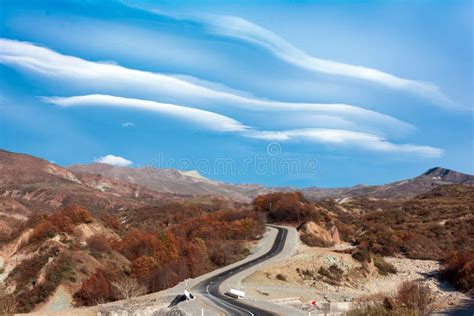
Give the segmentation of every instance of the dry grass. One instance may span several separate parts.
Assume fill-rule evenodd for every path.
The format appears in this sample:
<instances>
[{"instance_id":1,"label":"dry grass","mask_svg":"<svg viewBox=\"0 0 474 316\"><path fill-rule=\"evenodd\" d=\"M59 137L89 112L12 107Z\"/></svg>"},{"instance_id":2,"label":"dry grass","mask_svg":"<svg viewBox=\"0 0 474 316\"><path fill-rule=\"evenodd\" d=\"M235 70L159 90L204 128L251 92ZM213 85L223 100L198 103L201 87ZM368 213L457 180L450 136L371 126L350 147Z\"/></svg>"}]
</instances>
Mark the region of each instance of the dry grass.
<instances>
[{"instance_id":1,"label":"dry grass","mask_svg":"<svg viewBox=\"0 0 474 316\"><path fill-rule=\"evenodd\" d=\"M380 316L427 316L432 314L436 307L436 303L434 295L428 287L416 282L403 282L400 286L395 296L393 297L389 297L379 294L363 298L354 303L354 307L346 314L349 316Z\"/></svg>"}]
</instances>

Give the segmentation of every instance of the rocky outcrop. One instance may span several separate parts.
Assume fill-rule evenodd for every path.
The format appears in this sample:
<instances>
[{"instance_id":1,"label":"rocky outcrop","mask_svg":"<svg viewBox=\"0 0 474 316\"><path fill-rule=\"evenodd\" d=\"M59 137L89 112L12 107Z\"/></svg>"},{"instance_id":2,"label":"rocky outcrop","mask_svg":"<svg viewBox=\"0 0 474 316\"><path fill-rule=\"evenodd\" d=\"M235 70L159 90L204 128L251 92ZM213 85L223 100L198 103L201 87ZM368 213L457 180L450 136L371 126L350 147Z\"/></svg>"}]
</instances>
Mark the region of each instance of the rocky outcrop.
<instances>
[{"instance_id":1,"label":"rocky outcrop","mask_svg":"<svg viewBox=\"0 0 474 316\"><path fill-rule=\"evenodd\" d=\"M328 228L323 227L312 221L311 221L304 224L300 229L300 237L303 242L308 245L311 246L327 247L332 246L341 242L338 230L332 223L328 223Z\"/></svg>"}]
</instances>

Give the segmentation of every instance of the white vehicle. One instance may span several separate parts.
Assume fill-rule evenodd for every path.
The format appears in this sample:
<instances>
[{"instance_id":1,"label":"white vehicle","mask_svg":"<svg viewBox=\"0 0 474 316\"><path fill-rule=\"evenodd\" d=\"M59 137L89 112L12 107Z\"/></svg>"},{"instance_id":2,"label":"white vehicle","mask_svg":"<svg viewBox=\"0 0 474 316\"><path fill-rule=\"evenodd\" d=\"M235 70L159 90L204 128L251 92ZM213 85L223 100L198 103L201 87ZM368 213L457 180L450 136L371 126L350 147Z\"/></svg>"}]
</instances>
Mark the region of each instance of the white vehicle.
<instances>
[{"instance_id":1,"label":"white vehicle","mask_svg":"<svg viewBox=\"0 0 474 316\"><path fill-rule=\"evenodd\" d=\"M194 300L195 298L195 296L188 291L186 290L184 290L184 294L186 298L186 300Z\"/></svg>"},{"instance_id":2,"label":"white vehicle","mask_svg":"<svg viewBox=\"0 0 474 316\"><path fill-rule=\"evenodd\" d=\"M240 290L234 289L231 288L227 293L225 294L229 296L237 299L241 298L245 298L245 292Z\"/></svg>"}]
</instances>

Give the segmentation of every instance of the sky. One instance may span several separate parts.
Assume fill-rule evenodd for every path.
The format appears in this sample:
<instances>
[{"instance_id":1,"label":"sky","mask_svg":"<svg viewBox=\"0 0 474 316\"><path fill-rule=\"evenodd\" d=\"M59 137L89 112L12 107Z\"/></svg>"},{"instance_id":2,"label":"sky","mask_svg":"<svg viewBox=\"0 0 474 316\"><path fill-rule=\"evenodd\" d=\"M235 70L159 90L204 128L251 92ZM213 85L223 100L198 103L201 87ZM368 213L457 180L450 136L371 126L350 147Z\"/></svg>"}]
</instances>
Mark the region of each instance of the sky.
<instances>
[{"instance_id":1,"label":"sky","mask_svg":"<svg viewBox=\"0 0 474 316\"><path fill-rule=\"evenodd\" d=\"M474 47L474 6L472 1L181 1L0 1L0 148L34 155L64 166L80 163L102 162L119 166L176 168L184 170L197 170L207 178L234 183L256 183L269 186L332 187L386 183L415 176L437 165L470 174L474 174Z\"/></svg>"}]
</instances>

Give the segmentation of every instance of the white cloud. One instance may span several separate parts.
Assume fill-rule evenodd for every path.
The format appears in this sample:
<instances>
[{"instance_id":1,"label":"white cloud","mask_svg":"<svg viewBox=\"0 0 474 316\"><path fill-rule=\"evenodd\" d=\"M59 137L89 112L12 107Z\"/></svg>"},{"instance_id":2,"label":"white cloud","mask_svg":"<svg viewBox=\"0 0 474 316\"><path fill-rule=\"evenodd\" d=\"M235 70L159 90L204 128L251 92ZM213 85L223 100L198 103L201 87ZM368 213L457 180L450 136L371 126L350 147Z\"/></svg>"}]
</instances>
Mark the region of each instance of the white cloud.
<instances>
[{"instance_id":1,"label":"white cloud","mask_svg":"<svg viewBox=\"0 0 474 316\"><path fill-rule=\"evenodd\" d=\"M153 101L126 98L107 95L86 95L84 96L62 97L47 97L42 99L47 102L65 107L76 106L92 106L125 107L145 110L167 115L195 123L209 130L224 132L233 132L251 138L275 141L291 141L302 140L338 146L361 148L374 151L415 154L427 157L440 157L444 152L440 149L431 147L408 144L394 144L377 135L346 130L317 128L276 131L262 131L246 126L231 118L212 112L170 104L166 104ZM113 155L101 157L97 162L102 162L114 165L119 165L126 162L131 163Z\"/></svg>"},{"instance_id":2,"label":"white cloud","mask_svg":"<svg viewBox=\"0 0 474 316\"><path fill-rule=\"evenodd\" d=\"M172 14L155 9L150 10L135 6L128 5L132 7L177 20L201 23L211 33L218 35L236 39L247 42L265 49L281 60L298 67L314 72L347 77L368 81L383 85L390 88L410 92L427 99L440 106L464 109L467 107L457 104L444 94L438 86L432 83L422 81L403 78L377 69L357 65L353 65L315 57L296 47L278 35L256 24L242 18L234 16L227 16L207 14L196 16Z\"/></svg>"},{"instance_id":3,"label":"white cloud","mask_svg":"<svg viewBox=\"0 0 474 316\"><path fill-rule=\"evenodd\" d=\"M294 46L276 34L251 22L239 17L207 15L196 19L204 23L212 33L245 41L261 47L267 50L278 58L288 63L307 70L326 74L344 76L368 81L380 84L390 88L402 90L414 93L429 100L437 105L446 106L457 106L454 102L447 97L435 84L402 78L383 71L367 67L342 63L330 60L322 59L314 57Z\"/></svg>"},{"instance_id":4,"label":"white cloud","mask_svg":"<svg viewBox=\"0 0 474 316\"><path fill-rule=\"evenodd\" d=\"M118 107L123 107L135 109L140 109L155 112L194 123L209 130L224 132L234 132L246 130L248 128L235 120L225 116L212 112L171 104L157 102L153 101L137 99L119 97L107 95L97 95L90 95L67 97L47 97L41 98L46 102L62 106L95 106Z\"/></svg>"},{"instance_id":5,"label":"white cloud","mask_svg":"<svg viewBox=\"0 0 474 316\"><path fill-rule=\"evenodd\" d=\"M252 130L243 134L247 137L275 141L295 141L300 140L318 143L340 146L364 149L373 151L412 154L432 158L441 157L444 153L442 149L428 146L424 146L409 144L398 144L392 143L376 135L345 130L329 129L300 129L296 130L276 131L258 131Z\"/></svg>"},{"instance_id":6,"label":"white cloud","mask_svg":"<svg viewBox=\"0 0 474 316\"><path fill-rule=\"evenodd\" d=\"M394 144L377 135L346 130L332 129L301 129L277 131L260 131L243 125L239 122L231 118L207 111L151 101L118 97L106 95L88 95L84 96L43 98L45 101L62 106L93 106L126 107L147 110L194 122L207 129L222 132L235 132L247 137L275 141L280 141L303 140L320 143L340 146L360 148L374 151L415 154L428 157L440 157L444 152L440 149L427 146L423 146L408 144ZM122 158L109 155L100 159L109 159L111 165L114 159L121 160Z\"/></svg>"},{"instance_id":7,"label":"white cloud","mask_svg":"<svg viewBox=\"0 0 474 316\"><path fill-rule=\"evenodd\" d=\"M132 122L124 122L123 124L122 122L122 127L126 128L129 127L133 127L136 125Z\"/></svg>"},{"instance_id":8,"label":"white cloud","mask_svg":"<svg viewBox=\"0 0 474 316\"><path fill-rule=\"evenodd\" d=\"M115 166L122 167L128 166L132 164L132 161L126 159L122 157L109 154L110 155L103 156L99 158L94 159L94 162L107 164Z\"/></svg>"},{"instance_id":9,"label":"white cloud","mask_svg":"<svg viewBox=\"0 0 474 316\"><path fill-rule=\"evenodd\" d=\"M394 130L413 130L413 126L387 115L355 106L344 104L293 103L259 99L216 90L172 76L126 68L118 65L98 63L60 54L48 49L28 43L4 39L0 39L0 63L20 67L44 76L91 86L95 89L103 89L112 86L123 92L125 87L135 94L141 91L158 93L160 97L178 100L183 97L188 100L192 100L197 104L213 103L222 106L233 106L241 109L263 113L272 112L280 117L287 117L297 121L299 116L304 123L305 130L301 128L279 131L262 131L248 127L229 117L201 109L154 101L100 94L68 97L50 97L42 99L48 102L63 106L94 106L125 107L150 111L195 123L200 126L214 131L238 133L243 136L262 139L283 141L296 140L305 140L341 146L351 146L376 151L417 154L430 157L440 157L444 152L437 148L407 144L394 144L374 134L345 130L344 128L355 128L363 123ZM120 157L109 155L99 158L112 163L132 163ZM341 125L342 128L327 129L321 128L321 122L329 119L334 126ZM308 120L309 114L315 118ZM312 126L309 121L317 121ZM267 121L273 120L269 116Z\"/></svg>"},{"instance_id":10,"label":"white cloud","mask_svg":"<svg viewBox=\"0 0 474 316\"><path fill-rule=\"evenodd\" d=\"M177 77L156 73L126 68L118 65L93 62L71 56L63 55L49 49L28 43L5 39L0 39L0 63L22 68L40 75L59 80L64 84L68 79L73 84L92 87L96 90L107 91L112 90L115 95L125 91L135 94L147 95L147 99L152 98L159 98L197 107L234 107L251 112L262 112L267 111L281 115L283 110L293 117L305 118L310 113L337 116L355 122L357 126L369 128L373 126L377 129L393 132L410 131L414 129L412 125L387 115L352 105L342 104L294 103L259 99L241 95L237 95L227 91L216 90L208 86L201 86L195 82L189 82ZM314 125L309 127L320 127L320 125Z\"/></svg>"}]
</instances>

